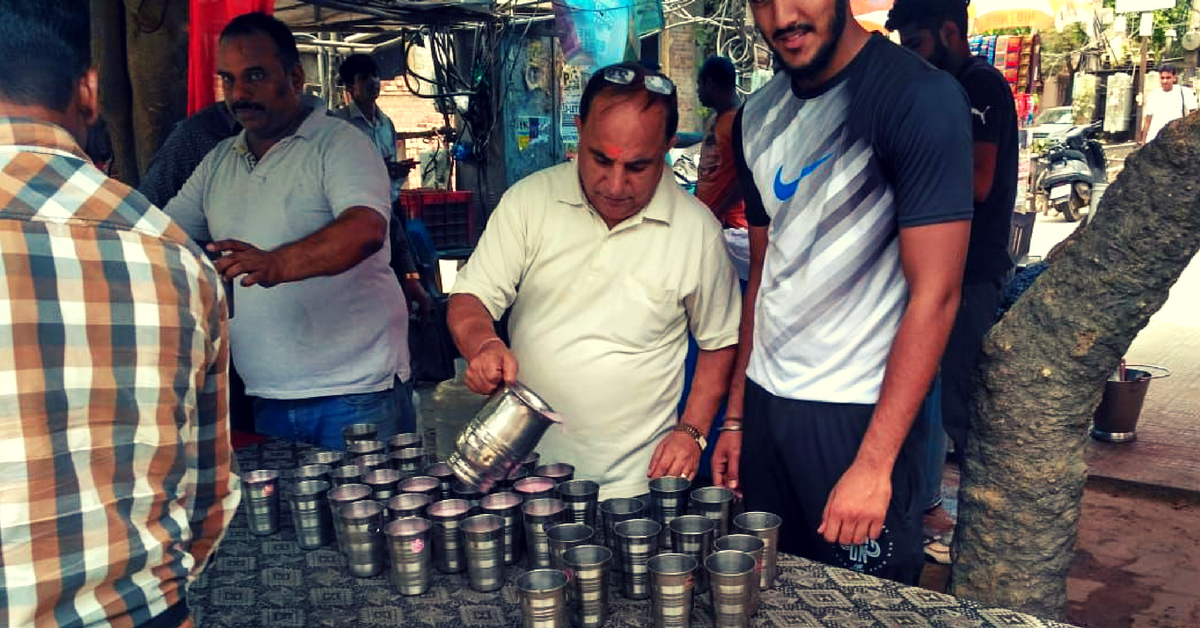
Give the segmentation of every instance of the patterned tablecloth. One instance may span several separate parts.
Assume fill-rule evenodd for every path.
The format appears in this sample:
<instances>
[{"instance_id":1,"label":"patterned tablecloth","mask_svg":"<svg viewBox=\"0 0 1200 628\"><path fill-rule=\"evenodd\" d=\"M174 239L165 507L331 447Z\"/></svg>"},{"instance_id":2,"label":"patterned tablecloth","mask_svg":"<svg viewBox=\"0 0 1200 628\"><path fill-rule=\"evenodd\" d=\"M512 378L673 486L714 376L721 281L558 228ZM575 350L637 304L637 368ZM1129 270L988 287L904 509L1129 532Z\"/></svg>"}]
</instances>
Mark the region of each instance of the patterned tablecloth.
<instances>
[{"instance_id":1,"label":"patterned tablecloth","mask_svg":"<svg viewBox=\"0 0 1200 628\"><path fill-rule=\"evenodd\" d=\"M258 537L250 534L242 505L215 556L190 591L189 600L199 628L255 627L390 626L445 628L479 628L521 626L517 595L513 582L524 567L519 565L508 568L508 584L495 593L476 593L467 586L466 574L447 575L434 571L433 586L426 595L406 597L395 592L384 573L372 578L351 577L342 556L333 546L310 551L298 548L285 502L281 504L280 532L274 536ZM1062 624L1000 609L985 609L962 599L780 554L778 579L774 589L762 592L760 608L750 624L755 627L857 627L880 626L971 628L1066 627ZM310 447L272 441L237 451L241 470L294 468ZM649 626L649 601L629 601L614 591L608 628ZM712 627L712 610L707 595L697 596L692 625L701 628Z\"/></svg>"}]
</instances>

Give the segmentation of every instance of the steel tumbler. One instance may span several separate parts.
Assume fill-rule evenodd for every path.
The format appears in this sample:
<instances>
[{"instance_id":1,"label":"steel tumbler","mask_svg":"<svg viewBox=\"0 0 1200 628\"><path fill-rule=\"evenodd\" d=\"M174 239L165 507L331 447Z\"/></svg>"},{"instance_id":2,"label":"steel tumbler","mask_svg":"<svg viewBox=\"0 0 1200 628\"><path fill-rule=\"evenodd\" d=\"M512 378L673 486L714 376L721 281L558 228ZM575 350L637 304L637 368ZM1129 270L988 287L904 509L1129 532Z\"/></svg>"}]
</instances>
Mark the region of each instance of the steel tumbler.
<instances>
[{"instance_id":1,"label":"steel tumbler","mask_svg":"<svg viewBox=\"0 0 1200 628\"><path fill-rule=\"evenodd\" d=\"M715 521L699 515L684 515L673 520L670 525L670 530L674 551L692 556L702 566L704 561L711 552L714 531L716 527ZM698 589L703 590L707 581L707 571L702 568L697 568Z\"/></svg>"},{"instance_id":2,"label":"steel tumbler","mask_svg":"<svg viewBox=\"0 0 1200 628\"><path fill-rule=\"evenodd\" d=\"M565 506L560 500L551 498L544 498L525 502L522 506L522 511L524 518L527 556L529 564L532 568L547 568L552 566L549 542L544 529L549 525L562 522L564 516Z\"/></svg>"},{"instance_id":3,"label":"steel tumbler","mask_svg":"<svg viewBox=\"0 0 1200 628\"><path fill-rule=\"evenodd\" d=\"M559 484L556 488L558 497L567 506L569 522L588 525L594 529L598 528L597 521L598 499L599 487L598 483L588 480L571 480ZM599 534L594 542L600 542Z\"/></svg>"},{"instance_id":4,"label":"steel tumbler","mask_svg":"<svg viewBox=\"0 0 1200 628\"><path fill-rule=\"evenodd\" d=\"M452 489L453 485L457 480L452 469L447 463L439 462L428 466L423 470L426 476L437 478L440 484L439 488L440 496L436 501L452 498Z\"/></svg>"},{"instance_id":5,"label":"steel tumbler","mask_svg":"<svg viewBox=\"0 0 1200 628\"><path fill-rule=\"evenodd\" d=\"M612 550L600 545L582 545L563 551L562 560L566 566L565 573L569 574L568 598L569 612L572 624L577 628L598 628L604 625L607 620L609 607L609 565L613 559Z\"/></svg>"},{"instance_id":6,"label":"steel tumbler","mask_svg":"<svg viewBox=\"0 0 1200 628\"><path fill-rule=\"evenodd\" d=\"M592 543L593 529L585 524L569 523L561 523L548 526L545 530L550 547L551 559L551 567L558 569L563 569L565 565L562 561L562 553L568 549L577 546Z\"/></svg>"},{"instance_id":7,"label":"steel tumbler","mask_svg":"<svg viewBox=\"0 0 1200 628\"><path fill-rule=\"evenodd\" d=\"M344 554L346 553L345 531L340 514L341 508L345 505L370 498L371 492L370 487L360 484L346 484L332 489L327 496L331 511L332 519L339 550Z\"/></svg>"},{"instance_id":8,"label":"steel tumbler","mask_svg":"<svg viewBox=\"0 0 1200 628\"><path fill-rule=\"evenodd\" d=\"M322 464L327 465L332 469L340 466L344 463L346 456L346 452L334 450L322 450L307 454L302 460L304 465L313 464Z\"/></svg>"},{"instance_id":9,"label":"steel tumbler","mask_svg":"<svg viewBox=\"0 0 1200 628\"><path fill-rule=\"evenodd\" d=\"M556 484L552 479L533 476L516 481L513 486L513 492L519 494L527 502L532 500L555 497L555 492Z\"/></svg>"},{"instance_id":10,"label":"steel tumbler","mask_svg":"<svg viewBox=\"0 0 1200 628\"><path fill-rule=\"evenodd\" d=\"M705 566L708 573L714 616L714 624L716 628L746 628L749 623L749 607L752 591L757 591L758 585L754 559L751 555L737 551L728 550L712 553L705 561Z\"/></svg>"},{"instance_id":11,"label":"steel tumbler","mask_svg":"<svg viewBox=\"0 0 1200 628\"><path fill-rule=\"evenodd\" d=\"M389 570L389 579L396 590L403 595L421 595L430 589L432 565L430 537L431 523L426 519L414 517L407 517L392 521L385 528L391 566Z\"/></svg>"},{"instance_id":12,"label":"steel tumbler","mask_svg":"<svg viewBox=\"0 0 1200 628\"><path fill-rule=\"evenodd\" d=\"M503 521L503 533L504 545L503 552L505 565L515 564L522 557L523 541L523 530L521 509L522 498L514 493L504 492L489 494L480 500L480 509L484 513L500 516Z\"/></svg>"},{"instance_id":13,"label":"steel tumbler","mask_svg":"<svg viewBox=\"0 0 1200 628\"><path fill-rule=\"evenodd\" d=\"M344 442L348 445L352 442L367 440L375 440L378 433L378 428L376 424L370 424L362 423L360 424L353 424L343 427L342 434Z\"/></svg>"},{"instance_id":14,"label":"steel tumbler","mask_svg":"<svg viewBox=\"0 0 1200 628\"><path fill-rule=\"evenodd\" d=\"M433 503L428 508L427 517L433 524L432 537L435 567L441 572L449 574L462 572L466 567L464 550L459 531L462 521L468 516L469 506L464 500L451 499Z\"/></svg>"},{"instance_id":15,"label":"steel tumbler","mask_svg":"<svg viewBox=\"0 0 1200 628\"><path fill-rule=\"evenodd\" d=\"M342 522L345 552L351 575L358 577L371 577L383 570L385 561L385 544L382 532L383 518L383 507L373 501L364 499L342 506L339 512Z\"/></svg>"},{"instance_id":16,"label":"steel tumbler","mask_svg":"<svg viewBox=\"0 0 1200 628\"><path fill-rule=\"evenodd\" d=\"M523 628L567 628L567 610L566 595L567 577L563 572L553 569L535 569L522 574L517 578L516 585L519 596Z\"/></svg>"},{"instance_id":17,"label":"steel tumbler","mask_svg":"<svg viewBox=\"0 0 1200 628\"><path fill-rule=\"evenodd\" d=\"M364 476L372 471L384 468L388 468L389 464L387 456L383 454L370 454L361 456L352 459L352 464L361 467Z\"/></svg>"},{"instance_id":18,"label":"steel tumbler","mask_svg":"<svg viewBox=\"0 0 1200 628\"><path fill-rule=\"evenodd\" d=\"M362 479L363 483L372 489L372 499L378 502L382 505L386 505L391 498L399 493L398 488L400 473L394 469L386 468L381 468L365 474Z\"/></svg>"},{"instance_id":19,"label":"steel tumbler","mask_svg":"<svg viewBox=\"0 0 1200 628\"><path fill-rule=\"evenodd\" d=\"M246 502L248 525L253 535L269 535L278 532L279 526L279 472L275 470L256 470L243 475L241 479Z\"/></svg>"},{"instance_id":20,"label":"steel tumbler","mask_svg":"<svg viewBox=\"0 0 1200 628\"><path fill-rule=\"evenodd\" d=\"M329 476L331 484L335 487L351 484L361 484L361 479L364 471L362 467L353 463L344 465L331 469Z\"/></svg>"},{"instance_id":21,"label":"steel tumbler","mask_svg":"<svg viewBox=\"0 0 1200 628\"><path fill-rule=\"evenodd\" d=\"M690 628L695 588L695 574L698 564L694 557L678 553L663 553L650 558L647 564L650 576L651 596L651 610L655 628Z\"/></svg>"},{"instance_id":22,"label":"steel tumbler","mask_svg":"<svg viewBox=\"0 0 1200 628\"><path fill-rule=\"evenodd\" d=\"M651 556L657 554L658 539L662 527L655 521L648 519L634 519L616 523L615 530L618 549L617 553L621 564L621 592L627 598L636 600L645 599L650 596L647 562Z\"/></svg>"},{"instance_id":23,"label":"steel tumbler","mask_svg":"<svg viewBox=\"0 0 1200 628\"><path fill-rule=\"evenodd\" d=\"M408 448L414 448L423 449L422 435L415 433L397 433L386 441L388 451L390 452Z\"/></svg>"},{"instance_id":24,"label":"steel tumbler","mask_svg":"<svg viewBox=\"0 0 1200 628\"><path fill-rule=\"evenodd\" d=\"M755 586L751 592L747 610L750 615L757 613L759 598L759 583L763 569L764 545L763 541L757 537L745 534L732 534L716 540L714 544L714 551L721 551L731 550L744 552L752 556L755 560Z\"/></svg>"},{"instance_id":25,"label":"steel tumbler","mask_svg":"<svg viewBox=\"0 0 1200 628\"><path fill-rule=\"evenodd\" d=\"M469 585L474 590L480 592L491 592L500 589L504 585L503 520L500 516L491 514L480 514L469 517L463 521L460 528L464 543Z\"/></svg>"},{"instance_id":26,"label":"steel tumbler","mask_svg":"<svg viewBox=\"0 0 1200 628\"><path fill-rule=\"evenodd\" d=\"M650 506L651 518L663 525L663 532L660 538L660 547L667 549L672 549L669 523L677 517L686 514L687 504L687 493L691 485L690 481L683 477L663 476L650 481L649 485L650 493Z\"/></svg>"},{"instance_id":27,"label":"steel tumbler","mask_svg":"<svg viewBox=\"0 0 1200 628\"><path fill-rule=\"evenodd\" d=\"M569 464L559 462L540 466L534 469L533 475L548 478L554 480L557 485L574 479L575 467Z\"/></svg>"},{"instance_id":28,"label":"steel tumbler","mask_svg":"<svg viewBox=\"0 0 1200 628\"><path fill-rule=\"evenodd\" d=\"M726 488L714 486L696 489L691 492L690 499L691 514L701 515L713 520L717 525L714 537L719 538L729 534L730 512L734 496L733 492Z\"/></svg>"},{"instance_id":29,"label":"steel tumbler","mask_svg":"<svg viewBox=\"0 0 1200 628\"><path fill-rule=\"evenodd\" d=\"M327 496L330 487L329 483L322 480L304 480L293 485L288 493L290 509L298 545L303 549L309 550L323 547L332 541L334 533L331 512Z\"/></svg>"},{"instance_id":30,"label":"steel tumbler","mask_svg":"<svg viewBox=\"0 0 1200 628\"><path fill-rule=\"evenodd\" d=\"M733 521L734 528L741 533L753 535L761 539L764 543L763 564L760 582L760 589L766 589L774 586L777 573L778 536L782 523L782 518L774 513L757 511L743 513L735 517Z\"/></svg>"},{"instance_id":31,"label":"steel tumbler","mask_svg":"<svg viewBox=\"0 0 1200 628\"><path fill-rule=\"evenodd\" d=\"M387 504L389 516L391 520L414 517L426 518L428 506L434 501L429 496L418 493L401 493L391 498Z\"/></svg>"},{"instance_id":32,"label":"steel tumbler","mask_svg":"<svg viewBox=\"0 0 1200 628\"><path fill-rule=\"evenodd\" d=\"M386 446L384 442L376 440L359 440L347 442L347 454L353 457L360 457L365 455L378 454L386 454Z\"/></svg>"}]
</instances>

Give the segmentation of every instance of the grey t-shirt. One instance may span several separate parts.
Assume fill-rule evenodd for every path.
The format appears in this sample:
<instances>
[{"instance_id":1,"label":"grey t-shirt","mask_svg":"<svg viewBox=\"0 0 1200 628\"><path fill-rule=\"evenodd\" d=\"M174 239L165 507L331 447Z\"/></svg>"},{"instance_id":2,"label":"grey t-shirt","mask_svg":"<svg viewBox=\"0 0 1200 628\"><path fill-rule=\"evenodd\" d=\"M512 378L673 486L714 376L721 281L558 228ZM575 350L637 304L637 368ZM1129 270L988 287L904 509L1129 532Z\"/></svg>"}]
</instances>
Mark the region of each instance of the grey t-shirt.
<instances>
[{"instance_id":1,"label":"grey t-shirt","mask_svg":"<svg viewBox=\"0 0 1200 628\"><path fill-rule=\"evenodd\" d=\"M247 394L266 398L291 399L372 392L389 389L395 376L408 380L407 312L401 290L389 266L390 248L386 241L384 247L353 268L336 276L316 277L268 288L234 285L236 310L230 324L233 361L246 383ZM349 123L330 116L321 101L306 97L305 105L314 108L295 133L270 148L255 165L247 149L244 132L219 144L206 157L165 210L196 240L237 239L268 251L306 237L328 225L345 210L357 206L369 207L390 219L390 199L386 169L370 141Z\"/></svg>"},{"instance_id":2,"label":"grey t-shirt","mask_svg":"<svg viewBox=\"0 0 1200 628\"><path fill-rule=\"evenodd\" d=\"M797 89L783 71L752 96L734 123L733 144L750 226L767 226L769 242L755 309L754 341L748 376L775 396L810 401L871 404L877 402L887 359L908 299L908 287L900 262L899 229L972 218L972 137L966 96L954 78L883 38L876 35L838 75L813 91Z\"/></svg>"}]
</instances>

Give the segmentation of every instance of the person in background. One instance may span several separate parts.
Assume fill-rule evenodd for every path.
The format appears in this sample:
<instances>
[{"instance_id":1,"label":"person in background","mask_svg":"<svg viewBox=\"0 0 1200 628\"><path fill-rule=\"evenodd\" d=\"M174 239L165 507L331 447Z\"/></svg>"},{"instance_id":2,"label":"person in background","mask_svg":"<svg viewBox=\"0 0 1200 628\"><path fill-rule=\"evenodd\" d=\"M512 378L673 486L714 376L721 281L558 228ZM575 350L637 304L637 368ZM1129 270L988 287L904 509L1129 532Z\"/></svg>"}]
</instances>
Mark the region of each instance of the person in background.
<instances>
[{"instance_id":1,"label":"person in background","mask_svg":"<svg viewBox=\"0 0 1200 628\"><path fill-rule=\"evenodd\" d=\"M733 158L732 125L742 101L736 91L736 70L729 58L713 56L706 60L699 73L697 94L702 105L713 110L716 114L706 131L701 149L696 196L711 209L724 228L727 247L741 282L748 280L749 248L744 203Z\"/></svg>"},{"instance_id":2,"label":"person in background","mask_svg":"<svg viewBox=\"0 0 1200 628\"><path fill-rule=\"evenodd\" d=\"M599 482L601 499L647 494L649 478L667 475L694 478L712 419L726 390L738 326L739 293L719 225L707 209L678 186L665 166L665 155L674 142L678 115L676 87L664 76L632 63L603 67L590 78L581 97L579 160L548 168L523 179L507 191L491 217L475 251L453 285L448 321L457 346L468 361L466 384L481 395L519 379L565 418L562 426L550 427L538 447L542 460L571 462L578 478ZM675 411L683 386L688 330L696 337L700 351L691 393L681 417ZM494 324L511 306L510 347L496 335Z\"/></svg>"},{"instance_id":3,"label":"person in background","mask_svg":"<svg viewBox=\"0 0 1200 628\"><path fill-rule=\"evenodd\" d=\"M714 481L744 492L746 509L775 512L783 517L779 551L915 585L923 567L920 481L924 467L924 426L915 420L935 374L957 308L972 213L970 112L961 87L950 77L883 37L869 35L850 15L850 0L752 0L750 6L756 25L785 68L751 97L734 123L733 142L750 228L750 274L725 428L713 457Z\"/></svg>"},{"instance_id":4,"label":"person in background","mask_svg":"<svg viewBox=\"0 0 1200 628\"><path fill-rule=\"evenodd\" d=\"M293 35L281 21L257 12L234 17L219 38L216 65L227 103L244 130L212 149L165 210L197 241L211 241L207 250L221 255L215 266L236 293L236 313L231 322L232 354L253 401L257 432L332 448L343 448L342 427L355 423L377 423L380 437L415 429L407 338L407 312L401 291L389 266L388 224L391 205L387 172L368 139L347 123L329 115L319 98L301 97L304 75Z\"/></svg>"},{"instance_id":5,"label":"person in background","mask_svg":"<svg viewBox=\"0 0 1200 628\"><path fill-rule=\"evenodd\" d=\"M967 0L897 0L888 14L887 29L900 33L901 44L957 79L967 95L971 111L973 146L973 170L972 183L974 207L958 312L942 358L938 399L930 399L929 456L926 490L925 545L928 557L942 564L950 563L949 544L953 523L942 506L941 480L945 456L945 431L951 435L957 456L964 454L971 425L972 380L977 369L983 338L994 322L1006 280L1013 263L1009 253L1009 235L1017 188L1019 150L1015 100L1004 76L983 58L970 55L967 25Z\"/></svg>"},{"instance_id":6,"label":"person in background","mask_svg":"<svg viewBox=\"0 0 1200 628\"><path fill-rule=\"evenodd\" d=\"M183 230L137 192L97 170L81 147L98 112L97 73L91 66L88 4L75 0L6 0L0 16L0 165L4 174L0 207L0 337L0 513L0 626L169 628L193 625L187 601L187 588L214 553L241 499L229 436L226 397L228 350L225 298L217 272Z\"/></svg>"},{"instance_id":7,"label":"person in background","mask_svg":"<svg viewBox=\"0 0 1200 628\"><path fill-rule=\"evenodd\" d=\"M1161 130L1170 122L1188 115L1197 109L1197 97L1192 89L1177 84L1178 74L1177 67L1165 62L1159 69L1160 90L1148 94L1142 127L1141 144L1153 141Z\"/></svg>"},{"instance_id":8,"label":"person in background","mask_svg":"<svg viewBox=\"0 0 1200 628\"><path fill-rule=\"evenodd\" d=\"M139 191L157 206L164 207L179 191L206 155L220 142L241 132L241 126L230 111L226 102L220 101L209 105L176 124L161 147L153 156L146 174L141 180Z\"/></svg>"},{"instance_id":9,"label":"person in background","mask_svg":"<svg viewBox=\"0 0 1200 628\"><path fill-rule=\"evenodd\" d=\"M391 186L393 215L389 225L389 235L392 248L392 266L401 282L407 301L425 313L433 312L434 305L422 285L420 275L409 249L403 219L397 206L401 186L411 167L411 162L400 163L396 161L396 135L394 123L376 104L381 90L378 66L371 56L359 53L347 57L339 67L339 78L352 100L332 114L347 121L367 135L384 161L392 181Z\"/></svg>"}]
</instances>

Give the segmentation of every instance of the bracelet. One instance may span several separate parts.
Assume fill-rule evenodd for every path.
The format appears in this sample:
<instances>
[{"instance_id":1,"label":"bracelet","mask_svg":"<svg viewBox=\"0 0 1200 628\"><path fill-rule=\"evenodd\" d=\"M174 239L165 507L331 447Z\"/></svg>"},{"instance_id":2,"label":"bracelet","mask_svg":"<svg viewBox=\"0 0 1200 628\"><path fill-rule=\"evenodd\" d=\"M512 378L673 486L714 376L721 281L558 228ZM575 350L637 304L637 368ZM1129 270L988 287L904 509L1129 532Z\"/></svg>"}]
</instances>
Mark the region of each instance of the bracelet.
<instances>
[{"instance_id":1,"label":"bracelet","mask_svg":"<svg viewBox=\"0 0 1200 628\"><path fill-rule=\"evenodd\" d=\"M486 345L491 342L499 342L503 345L503 341L497 336L493 336L486 339L480 343L472 353L472 359L477 356Z\"/></svg>"},{"instance_id":2,"label":"bracelet","mask_svg":"<svg viewBox=\"0 0 1200 628\"><path fill-rule=\"evenodd\" d=\"M744 431L742 423L739 421L734 421L730 422L728 421L720 427L718 431L723 432L740 432Z\"/></svg>"}]
</instances>

